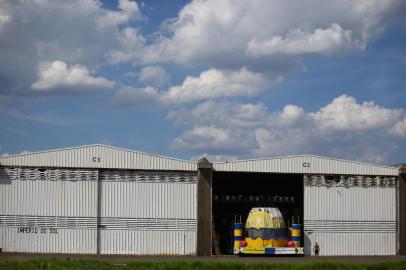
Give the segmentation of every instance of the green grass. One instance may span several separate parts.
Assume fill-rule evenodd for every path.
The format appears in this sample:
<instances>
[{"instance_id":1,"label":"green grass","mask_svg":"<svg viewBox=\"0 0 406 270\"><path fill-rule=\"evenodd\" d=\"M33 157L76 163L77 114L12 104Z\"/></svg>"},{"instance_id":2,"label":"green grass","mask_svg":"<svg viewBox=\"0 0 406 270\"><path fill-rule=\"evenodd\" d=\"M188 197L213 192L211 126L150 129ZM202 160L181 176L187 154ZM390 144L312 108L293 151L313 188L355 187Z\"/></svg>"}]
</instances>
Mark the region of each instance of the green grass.
<instances>
[{"instance_id":1,"label":"green grass","mask_svg":"<svg viewBox=\"0 0 406 270\"><path fill-rule=\"evenodd\" d=\"M116 265L109 262L96 260L72 260L50 259L37 259L28 261L10 260L0 260L0 270L40 270L44 269L53 270L289 270L323 270L327 269L338 270L384 270L388 269L393 270L406 270L406 261L396 262L386 262L370 264L356 264L329 262L318 262L291 264L287 263L282 264L250 263L224 262L134 262L124 265Z\"/></svg>"}]
</instances>

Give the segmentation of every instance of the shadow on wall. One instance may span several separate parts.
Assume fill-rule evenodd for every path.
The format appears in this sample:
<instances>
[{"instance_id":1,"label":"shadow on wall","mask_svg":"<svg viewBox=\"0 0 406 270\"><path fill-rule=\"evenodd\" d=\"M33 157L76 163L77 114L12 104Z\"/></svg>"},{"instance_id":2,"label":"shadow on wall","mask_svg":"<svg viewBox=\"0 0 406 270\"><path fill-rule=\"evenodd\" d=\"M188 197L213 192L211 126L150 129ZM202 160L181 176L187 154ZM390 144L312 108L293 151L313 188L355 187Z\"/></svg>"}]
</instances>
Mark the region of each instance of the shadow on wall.
<instances>
[{"instance_id":1,"label":"shadow on wall","mask_svg":"<svg viewBox=\"0 0 406 270\"><path fill-rule=\"evenodd\" d=\"M0 167L0 185L5 184L11 184L12 182L12 180L7 172L4 167Z\"/></svg>"},{"instance_id":2,"label":"shadow on wall","mask_svg":"<svg viewBox=\"0 0 406 270\"><path fill-rule=\"evenodd\" d=\"M304 251L305 255L312 255L312 244L311 239L308 234L308 232L305 232L304 235Z\"/></svg>"}]
</instances>

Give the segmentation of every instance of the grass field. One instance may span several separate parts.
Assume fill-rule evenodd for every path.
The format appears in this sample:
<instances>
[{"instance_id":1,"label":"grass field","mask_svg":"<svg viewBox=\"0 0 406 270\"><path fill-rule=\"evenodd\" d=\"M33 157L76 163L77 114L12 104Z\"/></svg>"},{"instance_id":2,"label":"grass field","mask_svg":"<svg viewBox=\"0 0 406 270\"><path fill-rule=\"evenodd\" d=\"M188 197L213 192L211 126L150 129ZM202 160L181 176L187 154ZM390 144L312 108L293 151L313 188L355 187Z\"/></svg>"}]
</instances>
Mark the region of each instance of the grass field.
<instances>
[{"instance_id":1,"label":"grass field","mask_svg":"<svg viewBox=\"0 0 406 270\"><path fill-rule=\"evenodd\" d=\"M328 262L324 261L323 262L287 263L280 264L262 263L217 262L203 262L199 261L191 262L131 262L124 264L115 264L110 262L99 260L66 260L53 258L53 259L18 260L8 259L4 260L0 260L0 270L37 270L41 269L58 270L77 270L81 269L86 270L147 270L258 270L286 270L290 269L299 270L308 270L331 269L339 270L343 269L350 270L360 270L366 269L371 270L398 269L406 270L406 261L388 262L383 262L367 264L351 263Z\"/></svg>"}]
</instances>

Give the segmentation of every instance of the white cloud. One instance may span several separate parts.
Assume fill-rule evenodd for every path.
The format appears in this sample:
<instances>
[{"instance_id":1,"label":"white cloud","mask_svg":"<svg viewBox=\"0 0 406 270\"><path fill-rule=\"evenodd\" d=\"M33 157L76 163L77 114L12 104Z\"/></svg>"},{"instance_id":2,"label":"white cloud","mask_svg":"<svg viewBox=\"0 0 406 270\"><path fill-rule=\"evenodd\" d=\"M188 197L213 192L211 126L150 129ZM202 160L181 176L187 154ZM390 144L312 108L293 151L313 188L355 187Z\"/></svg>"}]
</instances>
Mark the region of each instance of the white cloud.
<instances>
[{"instance_id":1,"label":"white cloud","mask_svg":"<svg viewBox=\"0 0 406 270\"><path fill-rule=\"evenodd\" d=\"M138 88L136 91L130 90L130 87L125 87L119 90L113 101L122 100L127 106L152 105L158 105L156 104L166 105L184 103L188 103L201 100L213 99L225 97L248 96L254 96L266 87L270 87L272 83L266 81L262 74L254 73L244 68L237 71L211 69L204 71L197 77L187 76L181 85L173 86L164 91L158 91L153 87ZM142 99L142 103L138 102Z\"/></svg>"},{"instance_id":2,"label":"white cloud","mask_svg":"<svg viewBox=\"0 0 406 270\"><path fill-rule=\"evenodd\" d=\"M136 20L142 18L138 5L135 1L119 0L118 5L119 11L105 11L98 19L98 26L101 27L111 26L115 26L126 23L131 20Z\"/></svg>"},{"instance_id":3,"label":"white cloud","mask_svg":"<svg viewBox=\"0 0 406 270\"><path fill-rule=\"evenodd\" d=\"M215 121L218 125L230 127L246 128L261 127L269 125L276 125L279 127L283 127L300 126L306 123L308 117L302 108L296 105L286 105L282 111L270 113L264 103L242 103L226 101L220 101L209 100L199 104L194 108L190 110L184 109L173 110L168 113L168 119L174 120L176 124L189 124L210 125Z\"/></svg>"},{"instance_id":4,"label":"white cloud","mask_svg":"<svg viewBox=\"0 0 406 270\"><path fill-rule=\"evenodd\" d=\"M264 0L246 1L242 0L226 1L219 2L215 0L201 1L196 0L184 6L175 19L169 21L165 26L164 33L148 46L144 50L141 61L148 62L172 61L185 64L198 64L205 63L217 67L227 67L240 68L245 65L252 69L275 68L275 64L283 67L282 63L275 63L275 55L281 54L293 56L312 53L319 54L340 54L348 51L364 49L370 40L378 36L383 30L388 18L394 17L396 11L402 3L398 0L381 1L377 0L343 0L321 1L314 0L306 1L288 0L290 1ZM267 58L257 59L259 55Z\"/></svg>"},{"instance_id":5,"label":"white cloud","mask_svg":"<svg viewBox=\"0 0 406 270\"><path fill-rule=\"evenodd\" d=\"M278 113L274 119L274 121L278 121L280 126L290 126L299 124L300 121L305 121L306 116L304 111L303 108L299 107L300 106L288 104L283 108L282 112Z\"/></svg>"},{"instance_id":6,"label":"white cloud","mask_svg":"<svg viewBox=\"0 0 406 270\"><path fill-rule=\"evenodd\" d=\"M393 134L402 137L406 137L406 117L404 117L403 120L400 121L396 123L390 131Z\"/></svg>"},{"instance_id":7,"label":"white cloud","mask_svg":"<svg viewBox=\"0 0 406 270\"><path fill-rule=\"evenodd\" d=\"M7 13L7 10L3 9L0 9L0 28L1 28L3 24L7 23L10 19L10 17Z\"/></svg>"},{"instance_id":8,"label":"white cloud","mask_svg":"<svg viewBox=\"0 0 406 270\"><path fill-rule=\"evenodd\" d=\"M85 92L90 89L94 91L106 89L110 89L114 86L114 82L113 82L101 77L91 77L89 70L85 66L79 65L69 65L62 61L55 61L51 62L45 62L40 64L38 68L38 80L32 84L31 88L38 91L64 89L67 91L80 91Z\"/></svg>"},{"instance_id":9,"label":"white cloud","mask_svg":"<svg viewBox=\"0 0 406 270\"><path fill-rule=\"evenodd\" d=\"M364 102L360 104L352 97L344 95L336 98L328 105L320 109L320 111L310 115L319 123L320 128L325 129L348 130L362 130L386 127L392 125L397 122L403 113L403 110L385 108L374 104L374 102Z\"/></svg>"},{"instance_id":10,"label":"white cloud","mask_svg":"<svg viewBox=\"0 0 406 270\"><path fill-rule=\"evenodd\" d=\"M242 104L234 102L218 101L207 101L190 110L186 109L175 110L168 113L168 118L181 125L192 125L193 129L185 132L174 140L173 147L189 150L194 153L200 153L207 150L208 155L226 155L239 156L243 158L253 158L292 154L309 153L380 163L385 162L391 154L400 147L404 147L401 136L405 135L406 114L403 110L386 108L370 102L358 103L354 97L343 95L336 98L316 112L307 112L302 108L296 105L287 105L280 111L268 112L268 108L262 104Z\"/></svg>"},{"instance_id":11,"label":"white cloud","mask_svg":"<svg viewBox=\"0 0 406 270\"><path fill-rule=\"evenodd\" d=\"M121 47L126 37L131 36L131 31L122 26L142 17L135 2L131 1L119 1L117 11L105 9L99 1L89 0L71 0L69 1L0 1L0 15L1 19L0 28L0 86L0 94L16 96L38 96L40 92L29 87L37 80L37 68L40 63L57 60L67 63L74 63L86 67L91 70L96 70L105 64L107 54L112 48ZM54 95L66 93L54 91ZM143 42L141 37L139 42Z\"/></svg>"},{"instance_id":12,"label":"white cloud","mask_svg":"<svg viewBox=\"0 0 406 270\"><path fill-rule=\"evenodd\" d=\"M164 85L168 83L169 79L169 75L164 68L163 68L159 66L146 66L139 72L138 77L139 81L145 84L151 84L157 87L163 86Z\"/></svg>"},{"instance_id":13,"label":"white cloud","mask_svg":"<svg viewBox=\"0 0 406 270\"><path fill-rule=\"evenodd\" d=\"M110 48L107 53L106 57L110 64L115 64L132 60L133 61L139 61L139 59L143 53L143 49L146 43L146 41L144 37L138 33L137 29L130 27L126 27L121 30L117 36L117 49L115 46L114 49Z\"/></svg>"},{"instance_id":14,"label":"white cloud","mask_svg":"<svg viewBox=\"0 0 406 270\"><path fill-rule=\"evenodd\" d=\"M295 55L311 53L330 54L337 53L340 49L355 48L360 44L352 44L351 31L343 29L340 25L333 23L329 28L323 29L317 28L311 34L300 29L289 30L285 37L277 35L263 41L251 40L247 46L246 53L253 56L258 56L278 54L286 54Z\"/></svg>"},{"instance_id":15,"label":"white cloud","mask_svg":"<svg viewBox=\"0 0 406 270\"><path fill-rule=\"evenodd\" d=\"M214 127L215 126L195 126L192 130L184 132L181 136L175 139L172 144L173 148L196 150L200 151L205 149L214 153L221 151L233 151L236 147L237 143L240 150L247 149L252 147L254 143L253 138L250 138L241 133L236 130L227 129Z\"/></svg>"},{"instance_id":16,"label":"white cloud","mask_svg":"<svg viewBox=\"0 0 406 270\"><path fill-rule=\"evenodd\" d=\"M194 77L190 76L186 77L182 85L170 87L163 95L163 99L170 102L184 103L199 100L222 97L241 96L252 96L258 93L265 85L265 78L260 74L251 72L244 68L239 71L225 71L214 69L210 69L201 73L199 77Z\"/></svg>"}]
</instances>

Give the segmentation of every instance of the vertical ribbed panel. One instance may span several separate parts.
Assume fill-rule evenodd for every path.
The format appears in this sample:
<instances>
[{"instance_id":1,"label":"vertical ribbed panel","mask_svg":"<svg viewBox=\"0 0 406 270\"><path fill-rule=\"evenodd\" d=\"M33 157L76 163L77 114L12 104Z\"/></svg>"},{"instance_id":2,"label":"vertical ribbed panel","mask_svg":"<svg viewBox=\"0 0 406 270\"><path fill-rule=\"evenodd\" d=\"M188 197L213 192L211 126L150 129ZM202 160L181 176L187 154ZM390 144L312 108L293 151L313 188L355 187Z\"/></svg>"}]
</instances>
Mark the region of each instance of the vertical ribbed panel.
<instances>
[{"instance_id":1,"label":"vertical ribbed panel","mask_svg":"<svg viewBox=\"0 0 406 270\"><path fill-rule=\"evenodd\" d=\"M102 209L102 217L130 217L153 218L173 218L196 219L196 188L195 184L176 183L149 183L127 182L102 182L102 196L103 200Z\"/></svg>"},{"instance_id":2,"label":"vertical ribbed panel","mask_svg":"<svg viewBox=\"0 0 406 270\"><path fill-rule=\"evenodd\" d=\"M96 253L96 219L97 187L97 171L55 170L40 172L34 169L2 169L0 180L0 246L4 251L15 252L75 253ZM73 176L90 178L95 175L94 180L85 180L75 179ZM61 179L61 175L71 178Z\"/></svg>"},{"instance_id":3,"label":"vertical ribbed panel","mask_svg":"<svg viewBox=\"0 0 406 270\"><path fill-rule=\"evenodd\" d=\"M2 215L19 215L42 216L75 216L96 217L96 185L96 181L71 182L67 181L28 181L14 180L9 184L2 184L0 190L0 210Z\"/></svg>"},{"instance_id":4,"label":"vertical ribbed panel","mask_svg":"<svg viewBox=\"0 0 406 270\"><path fill-rule=\"evenodd\" d=\"M127 171L107 171L100 173L102 180L102 226L101 253L106 254L176 254L195 254L196 238L196 173L189 173Z\"/></svg>"},{"instance_id":5,"label":"vertical ribbed panel","mask_svg":"<svg viewBox=\"0 0 406 270\"><path fill-rule=\"evenodd\" d=\"M392 221L396 221L396 188L388 188L374 187L370 188L356 187L344 188L346 187L309 187L305 186L305 208L304 219L307 220L367 220L384 221L388 220Z\"/></svg>"},{"instance_id":6,"label":"vertical ribbed panel","mask_svg":"<svg viewBox=\"0 0 406 270\"><path fill-rule=\"evenodd\" d=\"M312 245L317 241L320 245L320 256L375 256L396 255L396 233L330 233L316 232L311 234L307 234L305 237L305 244L306 254L310 254L307 252L312 249Z\"/></svg>"},{"instance_id":7,"label":"vertical ribbed panel","mask_svg":"<svg viewBox=\"0 0 406 270\"><path fill-rule=\"evenodd\" d=\"M24 233L17 233L17 228L13 228L0 226L0 247L2 247L4 252L22 252L45 253L83 253L85 254L96 253L96 229L58 229L58 234Z\"/></svg>"},{"instance_id":8,"label":"vertical ribbed panel","mask_svg":"<svg viewBox=\"0 0 406 270\"><path fill-rule=\"evenodd\" d=\"M304 195L305 250L308 254L316 241L321 245L321 255L396 255L396 187L337 187L315 186L305 186Z\"/></svg>"},{"instance_id":9,"label":"vertical ribbed panel","mask_svg":"<svg viewBox=\"0 0 406 270\"><path fill-rule=\"evenodd\" d=\"M126 254L149 255L194 255L196 247L196 231L150 231L128 230L104 230L101 232L102 240L101 250L103 254Z\"/></svg>"}]
</instances>

